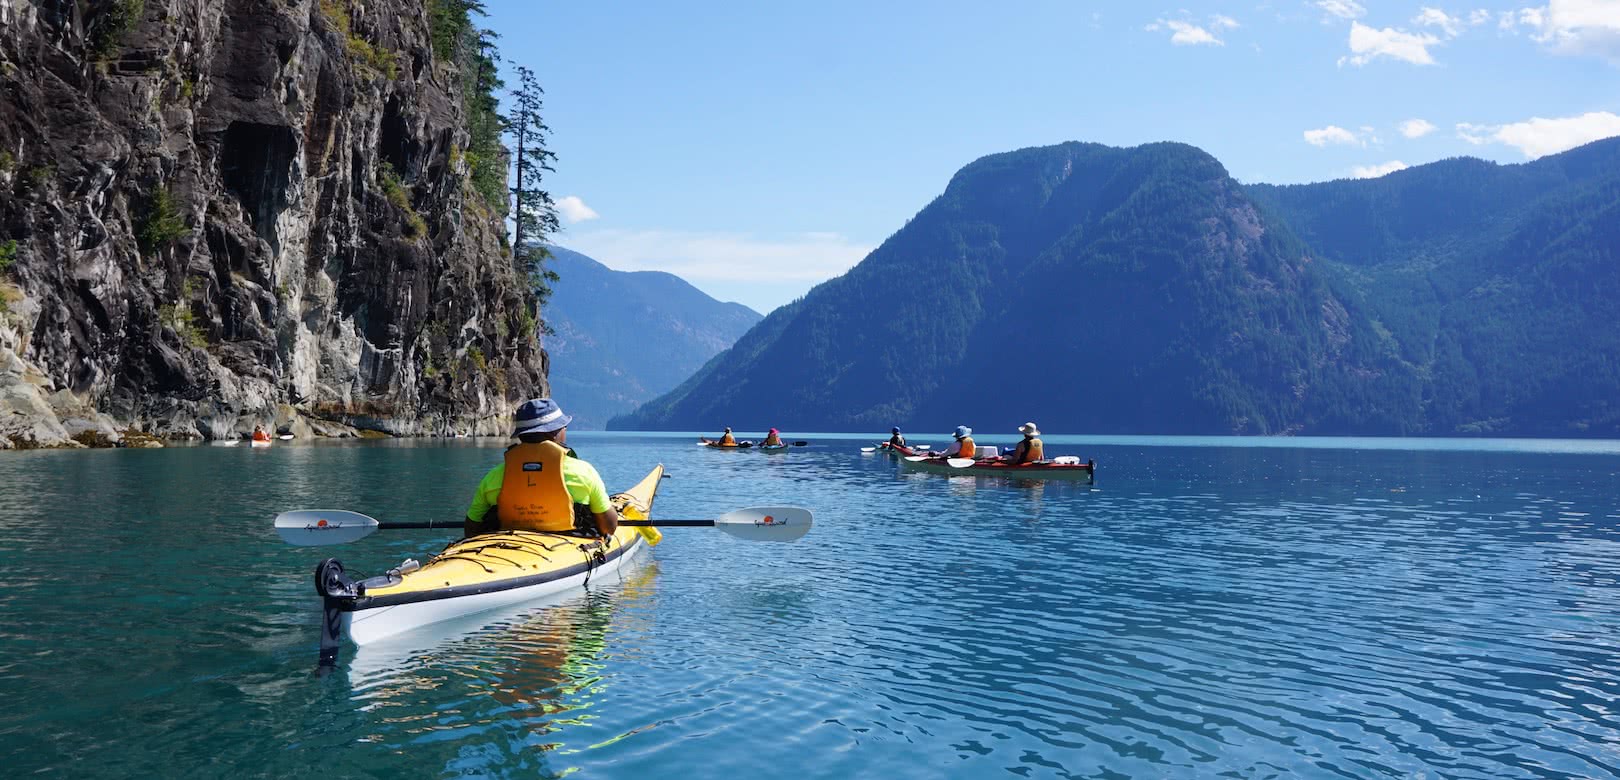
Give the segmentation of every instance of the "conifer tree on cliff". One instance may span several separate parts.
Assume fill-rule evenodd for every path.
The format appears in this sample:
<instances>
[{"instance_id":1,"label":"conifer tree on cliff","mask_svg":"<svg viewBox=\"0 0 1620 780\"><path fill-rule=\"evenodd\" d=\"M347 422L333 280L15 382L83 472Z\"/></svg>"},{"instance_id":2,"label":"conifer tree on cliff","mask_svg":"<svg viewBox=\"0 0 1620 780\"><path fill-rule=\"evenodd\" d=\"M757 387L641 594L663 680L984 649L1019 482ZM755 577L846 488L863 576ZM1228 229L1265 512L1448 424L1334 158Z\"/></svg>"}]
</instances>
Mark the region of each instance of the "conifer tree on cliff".
<instances>
[{"instance_id":1,"label":"conifer tree on cliff","mask_svg":"<svg viewBox=\"0 0 1620 780\"><path fill-rule=\"evenodd\" d=\"M551 293L551 284L559 279L555 272L544 267L544 262L551 256L544 246L547 236L560 228L554 200L541 186L543 174L553 170L551 163L557 156L545 147L546 134L550 131L541 118L542 91L531 69L518 67L519 84L511 92L513 103L508 119L508 130L512 143L513 166L512 209L514 228L513 252L517 267L529 275L539 301L543 304Z\"/></svg>"}]
</instances>

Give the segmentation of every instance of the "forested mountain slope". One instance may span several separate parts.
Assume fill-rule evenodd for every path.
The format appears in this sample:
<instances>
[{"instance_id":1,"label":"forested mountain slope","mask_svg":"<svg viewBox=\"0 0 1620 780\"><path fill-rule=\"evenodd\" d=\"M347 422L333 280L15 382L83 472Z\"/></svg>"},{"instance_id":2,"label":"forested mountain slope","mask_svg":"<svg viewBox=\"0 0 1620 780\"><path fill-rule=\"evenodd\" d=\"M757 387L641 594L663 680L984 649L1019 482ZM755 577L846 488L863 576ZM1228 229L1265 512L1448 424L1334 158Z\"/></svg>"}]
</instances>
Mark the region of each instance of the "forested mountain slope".
<instances>
[{"instance_id":1,"label":"forested mountain slope","mask_svg":"<svg viewBox=\"0 0 1620 780\"><path fill-rule=\"evenodd\" d=\"M1010 428L1032 416L1053 430L1279 433L1371 417L1373 399L1417 392L1367 318L1337 297L1301 242L1256 207L1213 157L1183 144L1157 144L1127 149L1072 143L985 157L958 172L943 194L849 273L815 288L803 301L777 311L686 384L616 424L660 428L781 425L797 429L871 429L895 423Z\"/></svg>"},{"instance_id":2,"label":"forested mountain slope","mask_svg":"<svg viewBox=\"0 0 1620 780\"><path fill-rule=\"evenodd\" d=\"M962 168L941 195L854 269L776 312L680 387L612 424L624 428L783 427L832 430L968 425L995 431L1032 418L1053 432L1620 435L1613 401L1620 391L1616 209L1620 201L1620 142L1606 141L1516 167L1453 159L1376 179L1284 187L1238 185L1207 153L1175 143L1125 149L1075 143L991 155Z\"/></svg>"}]
</instances>

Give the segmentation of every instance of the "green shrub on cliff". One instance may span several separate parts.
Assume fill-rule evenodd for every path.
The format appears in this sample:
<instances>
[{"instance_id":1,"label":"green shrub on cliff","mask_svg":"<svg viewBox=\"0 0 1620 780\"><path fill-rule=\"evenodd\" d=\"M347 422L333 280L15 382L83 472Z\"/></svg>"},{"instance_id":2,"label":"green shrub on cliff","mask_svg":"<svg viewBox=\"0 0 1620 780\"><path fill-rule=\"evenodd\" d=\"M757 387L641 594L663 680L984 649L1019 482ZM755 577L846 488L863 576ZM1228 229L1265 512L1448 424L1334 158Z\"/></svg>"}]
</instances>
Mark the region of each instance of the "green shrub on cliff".
<instances>
[{"instance_id":1,"label":"green shrub on cliff","mask_svg":"<svg viewBox=\"0 0 1620 780\"><path fill-rule=\"evenodd\" d=\"M144 0L116 0L92 22L91 30L88 37L89 51L92 59L105 60L118 50L125 36L137 26L144 12Z\"/></svg>"},{"instance_id":2,"label":"green shrub on cliff","mask_svg":"<svg viewBox=\"0 0 1620 780\"><path fill-rule=\"evenodd\" d=\"M17 256L18 245L17 241L13 239L4 242L0 242L0 274L6 273L15 261Z\"/></svg>"},{"instance_id":3,"label":"green shrub on cliff","mask_svg":"<svg viewBox=\"0 0 1620 780\"><path fill-rule=\"evenodd\" d=\"M398 75L397 55L393 52L381 47L375 47L367 41L357 36L351 34L347 41L347 47L351 55L359 62L374 71L390 80L396 79Z\"/></svg>"},{"instance_id":4,"label":"green shrub on cliff","mask_svg":"<svg viewBox=\"0 0 1620 780\"><path fill-rule=\"evenodd\" d=\"M390 165L384 164L379 170L379 182L388 201L405 214L407 236L414 238L425 236L429 230L425 221L411 204L410 197L399 175Z\"/></svg>"},{"instance_id":5,"label":"green shrub on cliff","mask_svg":"<svg viewBox=\"0 0 1620 780\"><path fill-rule=\"evenodd\" d=\"M189 231L168 188L161 185L153 192L136 234L137 241L143 253L149 254L166 248Z\"/></svg>"},{"instance_id":6,"label":"green shrub on cliff","mask_svg":"<svg viewBox=\"0 0 1620 780\"><path fill-rule=\"evenodd\" d=\"M354 32L351 20L351 9L348 0L320 0L319 7L322 15L333 29L344 36L347 51L356 62L392 80L398 77L398 57L394 52L369 41Z\"/></svg>"}]
</instances>

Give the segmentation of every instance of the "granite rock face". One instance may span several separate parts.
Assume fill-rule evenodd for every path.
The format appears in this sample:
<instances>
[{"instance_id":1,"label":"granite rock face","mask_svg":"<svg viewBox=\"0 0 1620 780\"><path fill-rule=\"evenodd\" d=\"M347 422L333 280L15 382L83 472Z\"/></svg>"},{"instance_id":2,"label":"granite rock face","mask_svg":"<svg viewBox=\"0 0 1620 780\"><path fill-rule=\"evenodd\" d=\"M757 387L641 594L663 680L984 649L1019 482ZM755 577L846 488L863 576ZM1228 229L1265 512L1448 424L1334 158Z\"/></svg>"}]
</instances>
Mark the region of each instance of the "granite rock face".
<instances>
[{"instance_id":1,"label":"granite rock face","mask_svg":"<svg viewBox=\"0 0 1620 780\"><path fill-rule=\"evenodd\" d=\"M0 0L0 196L0 446L56 444L79 432L125 426L170 438L233 438L262 423L309 433L350 428L399 434L504 433L515 401L546 392L546 357L536 338L534 298L505 245L503 220L469 186L463 153L468 141L459 69L435 57L425 4L417 0L101 0Z\"/></svg>"}]
</instances>

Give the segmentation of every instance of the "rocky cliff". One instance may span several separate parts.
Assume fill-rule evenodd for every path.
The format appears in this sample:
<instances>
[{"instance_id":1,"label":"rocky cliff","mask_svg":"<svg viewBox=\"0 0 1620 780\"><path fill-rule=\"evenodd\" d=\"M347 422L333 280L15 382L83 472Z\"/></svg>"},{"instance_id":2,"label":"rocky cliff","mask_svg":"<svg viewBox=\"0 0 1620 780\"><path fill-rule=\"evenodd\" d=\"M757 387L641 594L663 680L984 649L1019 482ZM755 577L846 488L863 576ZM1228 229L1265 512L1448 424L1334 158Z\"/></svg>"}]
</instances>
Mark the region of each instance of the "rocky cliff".
<instances>
[{"instance_id":1,"label":"rocky cliff","mask_svg":"<svg viewBox=\"0 0 1620 780\"><path fill-rule=\"evenodd\" d=\"M428 11L420 0L0 0L0 337L0 446L58 443L70 435L116 437L123 427L172 438L233 438L261 423L316 434L368 429L397 434L504 431L513 401L545 391L545 356L536 339L534 299L505 246L502 219L468 183L467 120L460 67L435 53Z\"/></svg>"}]
</instances>

